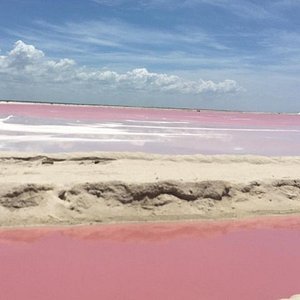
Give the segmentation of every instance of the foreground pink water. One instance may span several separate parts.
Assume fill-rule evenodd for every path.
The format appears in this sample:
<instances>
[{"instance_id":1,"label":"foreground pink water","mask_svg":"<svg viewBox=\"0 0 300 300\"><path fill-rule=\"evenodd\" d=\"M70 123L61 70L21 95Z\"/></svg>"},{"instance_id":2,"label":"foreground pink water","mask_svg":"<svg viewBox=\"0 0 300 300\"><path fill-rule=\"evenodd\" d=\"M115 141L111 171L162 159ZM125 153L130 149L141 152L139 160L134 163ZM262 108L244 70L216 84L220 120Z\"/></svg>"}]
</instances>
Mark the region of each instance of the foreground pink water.
<instances>
[{"instance_id":1,"label":"foreground pink water","mask_svg":"<svg viewBox=\"0 0 300 300\"><path fill-rule=\"evenodd\" d=\"M11 300L16 299L129 299L195 299L267 300L284 298L300 292L300 218L279 218L238 222L127 225L110 225L91 227L78 227L66 229L34 229L0 230L0 279L1 299Z\"/></svg>"}]
</instances>

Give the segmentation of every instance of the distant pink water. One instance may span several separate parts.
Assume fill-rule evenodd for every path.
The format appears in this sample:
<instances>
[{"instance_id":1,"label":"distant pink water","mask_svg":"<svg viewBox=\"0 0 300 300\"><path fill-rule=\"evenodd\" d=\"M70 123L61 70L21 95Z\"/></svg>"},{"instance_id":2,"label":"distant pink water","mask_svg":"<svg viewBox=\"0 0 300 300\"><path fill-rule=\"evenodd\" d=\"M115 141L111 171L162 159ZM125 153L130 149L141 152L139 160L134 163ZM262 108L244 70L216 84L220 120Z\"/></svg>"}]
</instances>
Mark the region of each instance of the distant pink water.
<instances>
[{"instance_id":1,"label":"distant pink water","mask_svg":"<svg viewBox=\"0 0 300 300\"><path fill-rule=\"evenodd\" d=\"M157 299L218 300L222 299L239 300L276 300L300 293L300 217L233 222L149 224L127 225L106 225L102 226L44 229L0 230L0 281L1 299L9 300L22 299L63 300L101 299L144 300Z\"/></svg>"},{"instance_id":2,"label":"distant pink water","mask_svg":"<svg viewBox=\"0 0 300 300\"><path fill-rule=\"evenodd\" d=\"M0 107L0 111L13 114L32 117L56 118L74 120L91 120L95 121L106 120L123 120L127 119L138 120L157 120L180 121L187 121L200 122L207 125L220 124L235 125L268 126L287 127L300 127L300 119L299 115L276 114L256 113L227 112L203 110L197 112L196 110L172 109L156 109L132 107L116 107L94 106L72 105L27 104L17 103L13 104L7 103L1 103Z\"/></svg>"},{"instance_id":3,"label":"distant pink water","mask_svg":"<svg viewBox=\"0 0 300 300\"><path fill-rule=\"evenodd\" d=\"M274 156L289 156L300 155L300 115L252 113L164 109L87 106L11 103L0 102L0 150L5 151L54 152L124 151L169 154L236 154L241 155L248 154Z\"/></svg>"}]
</instances>

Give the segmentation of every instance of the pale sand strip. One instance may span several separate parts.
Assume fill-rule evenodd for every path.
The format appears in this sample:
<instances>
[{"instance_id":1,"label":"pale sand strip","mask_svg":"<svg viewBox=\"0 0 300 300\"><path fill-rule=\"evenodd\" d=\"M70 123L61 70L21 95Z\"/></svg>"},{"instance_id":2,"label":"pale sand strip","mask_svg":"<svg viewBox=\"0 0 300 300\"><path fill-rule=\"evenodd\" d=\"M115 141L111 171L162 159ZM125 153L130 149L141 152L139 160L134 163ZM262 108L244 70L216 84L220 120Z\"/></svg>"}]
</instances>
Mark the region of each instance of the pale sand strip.
<instances>
[{"instance_id":1,"label":"pale sand strip","mask_svg":"<svg viewBox=\"0 0 300 300\"><path fill-rule=\"evenodd\" d=\"M95 153L55 154L51 155L20 153L4 153L0 154L0 226L75 224L103 222L164 220L241 218L262 215L276 215L300 213L300 157L219 156L192 155L188 156L168 156L137 153Z\"/></svg>"}]
</instances>

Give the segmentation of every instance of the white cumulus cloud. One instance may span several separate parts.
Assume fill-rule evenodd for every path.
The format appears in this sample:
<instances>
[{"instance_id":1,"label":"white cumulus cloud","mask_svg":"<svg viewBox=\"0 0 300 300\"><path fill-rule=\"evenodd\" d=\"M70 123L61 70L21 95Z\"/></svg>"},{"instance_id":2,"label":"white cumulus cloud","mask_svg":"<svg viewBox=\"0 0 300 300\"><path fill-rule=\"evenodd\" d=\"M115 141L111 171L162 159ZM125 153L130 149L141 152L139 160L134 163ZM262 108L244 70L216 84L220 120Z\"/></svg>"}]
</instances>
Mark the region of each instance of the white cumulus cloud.
<instances>
[{"instance_id":1,"label":"white cumulus cloud","mask_svg":"<svg viewBox=\"0 0 300 300\"><path fill-rule=\"evenodd\" d=\"M102 69L99 70L77 65L74 60L66 58L58 60L48 59L44 52L31 45L29 45L20 40L14 44L13 49L5 55L0 56L0 75L2 80L17 80L22 81L54 83L60 82L65 83L87 84L96 86L101 89L117 89L154 91L168 93L193 94L196 95L206 93L234 93L243 89L239 86L236 81L227 79L221 82L216 82L209 80L189 80L175 75L151 72L144 68L137 68L124 73L120 73L112 70Z\"/></svg>"}]
</instances>

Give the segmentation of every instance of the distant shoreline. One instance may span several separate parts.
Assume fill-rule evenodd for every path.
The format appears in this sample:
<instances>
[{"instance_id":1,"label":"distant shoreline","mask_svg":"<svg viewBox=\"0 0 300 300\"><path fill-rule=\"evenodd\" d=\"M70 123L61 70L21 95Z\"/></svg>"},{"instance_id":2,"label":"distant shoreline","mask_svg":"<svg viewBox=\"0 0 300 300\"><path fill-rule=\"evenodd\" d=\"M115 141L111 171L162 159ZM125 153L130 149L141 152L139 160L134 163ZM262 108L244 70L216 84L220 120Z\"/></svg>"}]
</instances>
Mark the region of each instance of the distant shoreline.
<instances>
[{"instance_id":1,"label":"distant shoreline","mask_svg":"<svg viewBox=\"0 0 300 300\"><path fill-rule=\"evenodd\" d=\"M253 114L268 114L275 115L279 114L284 115L299 115L299 113L279 112L257 111L250 111L232 110L218 109L198 108L176 107L170 107L148 106L137 106L129 105L107 104L102 104L76 103L72 102L68 103L67 102L45 101L21 100L12 100L0 99L0 104L4 103L9 104L26 104L30 105L33 104L46 105L69 106L97 107L125 108L132 109L139 109L137 108L146 109L171 110L184 111L190 111L199 112L203 111L222 112L248 113Z\"/></svg>"}]
</instances>

